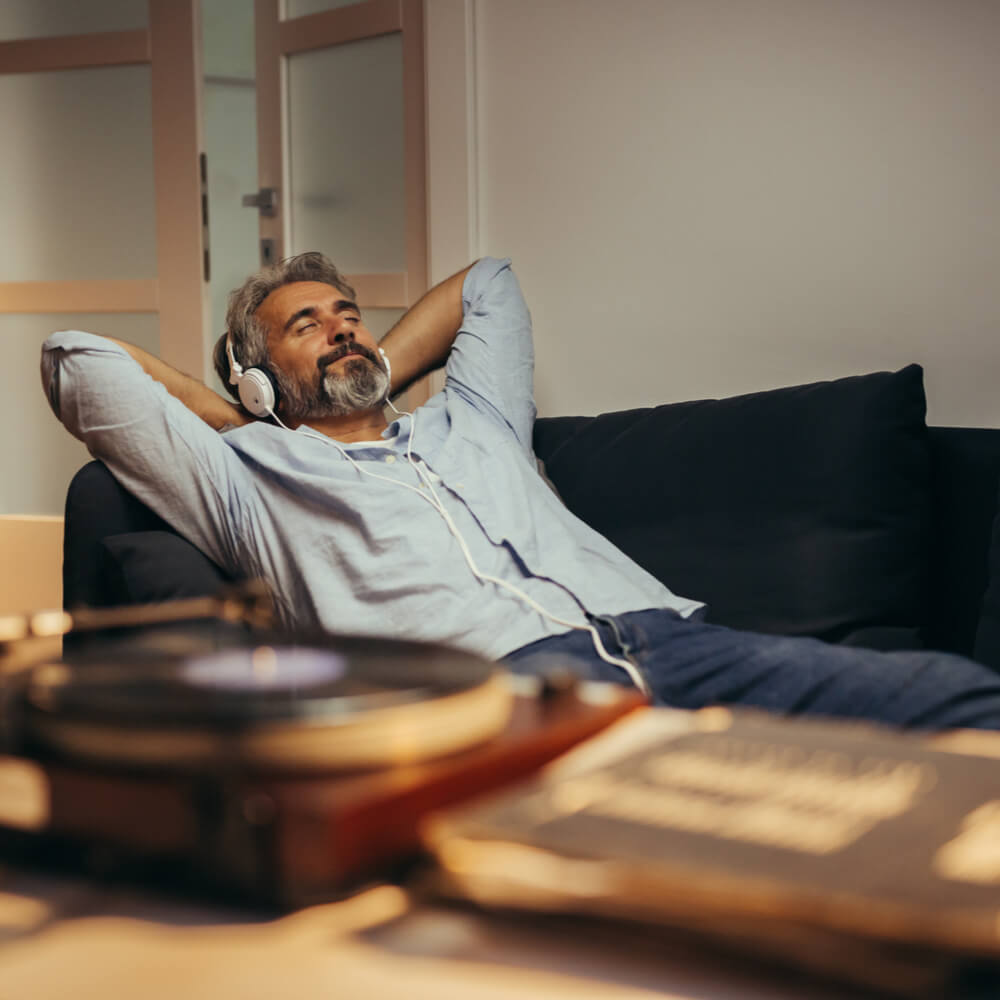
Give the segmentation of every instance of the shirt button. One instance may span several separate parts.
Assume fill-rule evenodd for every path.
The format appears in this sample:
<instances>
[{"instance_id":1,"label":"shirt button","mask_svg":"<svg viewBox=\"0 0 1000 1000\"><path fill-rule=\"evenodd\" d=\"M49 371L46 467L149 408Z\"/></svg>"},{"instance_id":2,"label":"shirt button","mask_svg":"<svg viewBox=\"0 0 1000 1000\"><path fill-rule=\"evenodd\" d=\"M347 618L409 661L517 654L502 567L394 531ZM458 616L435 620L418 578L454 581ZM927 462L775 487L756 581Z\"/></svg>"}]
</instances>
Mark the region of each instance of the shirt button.
<instances>
[{"instance_id":1,"label":"shirt button","mask_svg":"<svg viewBox=\"0 0 1000 1000\"><path fill-rule=\"evenodd\" d=\"M391 454L384 457L387 464L392 464L396 462L396 456Z\"/></svg>"}]
</instances>

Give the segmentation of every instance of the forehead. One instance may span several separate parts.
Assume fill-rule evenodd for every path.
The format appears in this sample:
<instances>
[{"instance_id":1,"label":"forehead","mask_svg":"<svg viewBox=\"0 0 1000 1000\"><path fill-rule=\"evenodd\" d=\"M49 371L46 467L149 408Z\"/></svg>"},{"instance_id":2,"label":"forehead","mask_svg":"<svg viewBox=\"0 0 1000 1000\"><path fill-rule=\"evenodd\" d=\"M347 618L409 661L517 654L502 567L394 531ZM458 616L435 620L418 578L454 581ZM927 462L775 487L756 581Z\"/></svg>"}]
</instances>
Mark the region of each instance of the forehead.
<instances>
[{"instance_id":1,"label":"forehead","mask_svg":"<svg viewBox=\"0 0 1000 1000\"><path fill-rule=\"evenodd\" d=\"M280 331L289 318L303 308L328 306L334 302L350 298L332 286L322 282L304 281L283 285L273 291L265 298L256 311L257 315L271 331Z\"/></svg>"}]
</instances>

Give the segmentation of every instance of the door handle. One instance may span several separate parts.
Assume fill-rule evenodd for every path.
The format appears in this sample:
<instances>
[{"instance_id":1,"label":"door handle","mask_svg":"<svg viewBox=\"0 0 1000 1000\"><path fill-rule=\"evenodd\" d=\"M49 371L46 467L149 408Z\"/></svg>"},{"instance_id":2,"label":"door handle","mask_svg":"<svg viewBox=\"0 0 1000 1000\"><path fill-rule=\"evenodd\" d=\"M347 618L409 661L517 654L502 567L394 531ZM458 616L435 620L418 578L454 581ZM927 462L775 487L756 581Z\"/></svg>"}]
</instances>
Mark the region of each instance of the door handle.
<instances>
[{"instance_id":1,"label":"door handle","mask_svg":"<svg viewBox=\"0 0 1000 1000\"><path fill-rule=\"evenodd\" d=\"M277 214L278 200L278 189L270 187L261 187L257 193L246 194L242 196L242 206L247 207L256 207L261 216L273 217Z\"/></svg>"}]
</instances>

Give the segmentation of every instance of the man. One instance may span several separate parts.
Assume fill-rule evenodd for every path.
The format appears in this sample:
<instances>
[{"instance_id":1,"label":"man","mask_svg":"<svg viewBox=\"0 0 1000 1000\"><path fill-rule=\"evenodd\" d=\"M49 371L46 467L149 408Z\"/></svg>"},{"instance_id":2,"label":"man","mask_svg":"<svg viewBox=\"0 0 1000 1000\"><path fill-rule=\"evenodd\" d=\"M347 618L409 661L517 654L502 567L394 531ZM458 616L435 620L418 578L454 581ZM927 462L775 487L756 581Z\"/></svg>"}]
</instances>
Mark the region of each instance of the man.
<instances>
[{"instance_id":1,"label":"man","mask_svg":"<svg viewBox=\"0 0 1000 1000\"><path fill-rule=\"evenodd\" d=\"M132 492L231 573L264 578L271 583L280 616L287 625L321 625L333 631L450 642L528 671L554 653L573 662L582 674L638 685L659 702L688 708L721 701L781 711L870 718L903 725L1000 727L1000 678L977 664L940 653L880 653L730 630L700 622L701 604L674 594L565 509L538 474L531 449L533 418L531 321L509 262L485 258L430 290L378 345L364 325L351 288L320 254L304 254L254 276L230 296L226 333L214 352L220 378L258 415L254 416L135 347L81 333L55 334L43 347L43 379L54 412ZM412 413L387 421L382 404L417 378L446 362L446 389Z\"/></svg>"}]
</instances>

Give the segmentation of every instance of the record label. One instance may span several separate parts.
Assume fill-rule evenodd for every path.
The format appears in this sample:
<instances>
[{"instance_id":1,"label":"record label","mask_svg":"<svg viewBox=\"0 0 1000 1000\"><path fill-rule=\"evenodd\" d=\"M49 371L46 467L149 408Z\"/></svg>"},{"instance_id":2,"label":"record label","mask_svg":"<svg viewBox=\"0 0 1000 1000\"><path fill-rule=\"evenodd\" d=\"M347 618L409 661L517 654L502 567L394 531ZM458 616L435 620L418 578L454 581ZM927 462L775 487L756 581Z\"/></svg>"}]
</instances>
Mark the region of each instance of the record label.
<instances>
[{"instance_id":1,"label":"record label","mask_svg":"<svg viewBox=\"0 0 1000 1000\"><path fill-rule=\"evenodd\" d=\"M254 690L303 689L340 681L345 677L348 666L346 659L334 651L311 648L261 646L249 649L233 649L196 657L179 664L177 677L181 680L197 687L231 690Z\"/></svg>"}]
</instances>

